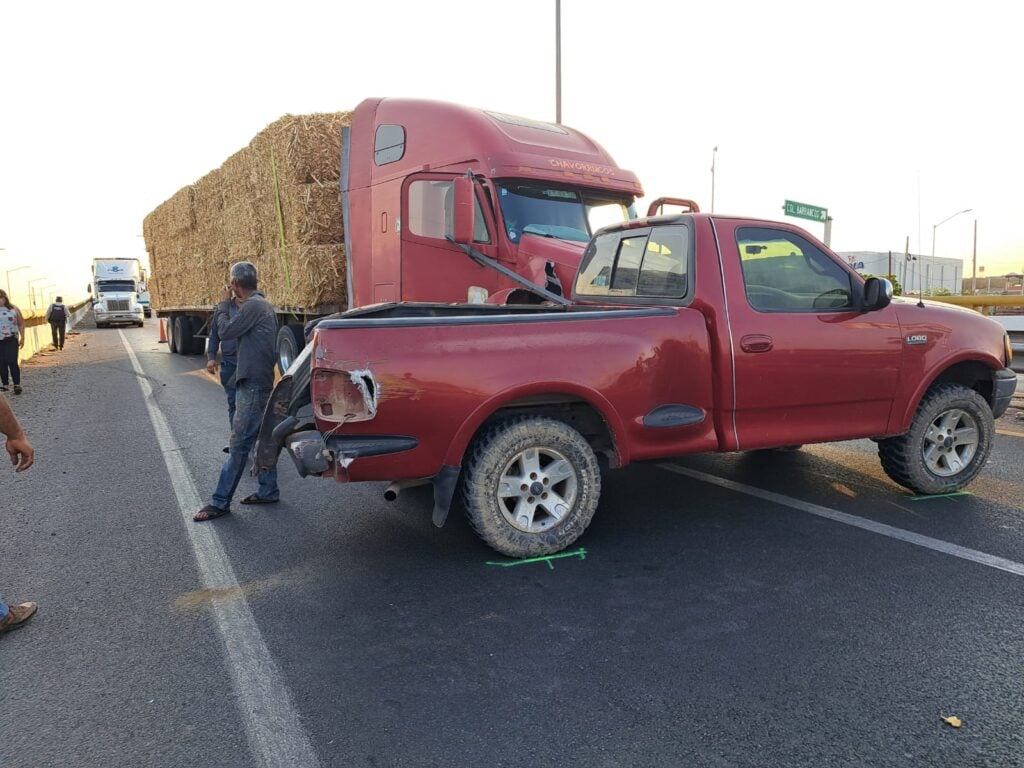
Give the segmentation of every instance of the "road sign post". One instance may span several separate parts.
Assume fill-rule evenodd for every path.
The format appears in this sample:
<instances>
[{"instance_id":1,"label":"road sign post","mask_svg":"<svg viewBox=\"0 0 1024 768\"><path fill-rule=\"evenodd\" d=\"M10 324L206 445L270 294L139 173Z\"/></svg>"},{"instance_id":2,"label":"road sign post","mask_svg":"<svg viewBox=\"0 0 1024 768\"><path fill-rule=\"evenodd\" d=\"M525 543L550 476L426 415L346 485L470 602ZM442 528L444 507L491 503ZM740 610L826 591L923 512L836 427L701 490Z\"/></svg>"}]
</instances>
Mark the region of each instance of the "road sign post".
<instances>
[{"instance_id":1,"label":"road sign post","mask_svg":"<svg viewBox=\"0 0 1024 768\"><path fill-rule=\"evenodd\" d=\"M790 200L784 200L784 214L786 215L824 223L825 227L824 236L824 242L826 246L830 247L832 217L828 215L828 208L798 202Z\"/></svg>"}]
</instances>

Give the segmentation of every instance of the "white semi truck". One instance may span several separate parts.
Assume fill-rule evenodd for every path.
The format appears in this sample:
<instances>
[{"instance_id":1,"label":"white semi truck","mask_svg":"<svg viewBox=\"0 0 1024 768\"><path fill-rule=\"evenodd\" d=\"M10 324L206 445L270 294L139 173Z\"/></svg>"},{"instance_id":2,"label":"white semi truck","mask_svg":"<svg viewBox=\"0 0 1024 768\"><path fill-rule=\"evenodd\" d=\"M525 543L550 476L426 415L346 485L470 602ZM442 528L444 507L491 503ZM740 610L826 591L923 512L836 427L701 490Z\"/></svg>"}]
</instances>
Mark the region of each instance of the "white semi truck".
<instances>
[{"instance_id":1,"label":"white semi truck","mask_svg":"<svg viewBox=\"0 0 1024 768\"><path fill-rule=\"evenodd\" d=\"M98 258L93 260L92 272L93 280L88 289L92 297L93 309L97 328L107 327L116 323L130 323L141 327L144 323L144 307L140 300L140 285L142 278L141 266L138 258Z\"/></svg>"}]
</instances>

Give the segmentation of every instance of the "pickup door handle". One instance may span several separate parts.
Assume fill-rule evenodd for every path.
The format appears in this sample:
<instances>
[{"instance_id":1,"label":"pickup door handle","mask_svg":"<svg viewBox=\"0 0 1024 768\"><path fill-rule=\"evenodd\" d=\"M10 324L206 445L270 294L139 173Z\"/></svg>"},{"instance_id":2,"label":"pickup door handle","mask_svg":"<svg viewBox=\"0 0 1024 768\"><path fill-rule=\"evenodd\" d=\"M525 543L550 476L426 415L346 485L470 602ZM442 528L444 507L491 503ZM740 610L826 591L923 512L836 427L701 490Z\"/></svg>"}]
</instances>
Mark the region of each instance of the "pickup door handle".
<instances>
[{"instance_id":1,"label":"pickup door handle","mask_svg":"<svg viewBox=\"0 0 1024 768\"><path fill-rule=\"evenodd\" d=\"M742 337L740 341L741 348L744 352L753 353L765 352L770 351L773 347L773 341L772 337L761 334L750 334Z\"/></svg>"}]
</instances>

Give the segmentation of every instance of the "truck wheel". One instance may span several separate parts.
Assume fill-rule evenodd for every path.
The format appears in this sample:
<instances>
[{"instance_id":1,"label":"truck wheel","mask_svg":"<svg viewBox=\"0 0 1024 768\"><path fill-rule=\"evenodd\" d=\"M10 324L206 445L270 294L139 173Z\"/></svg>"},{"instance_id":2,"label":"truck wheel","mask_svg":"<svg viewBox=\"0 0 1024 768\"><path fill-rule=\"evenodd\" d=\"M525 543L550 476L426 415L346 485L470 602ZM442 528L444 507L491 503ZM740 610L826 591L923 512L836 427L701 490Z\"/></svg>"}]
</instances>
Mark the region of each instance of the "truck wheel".
<instances>
[{"instance_id":1,"label":"truck wheel","mask_svg":"<svg viewBox=\"0 0 1024 768\"><path fill-rule=\"evenodd\" d=\"M305 340L303 332L303 326L299 324L286 324L279 329L277 339L278 361L279 372L283 375L305 346Z\"/></svg>"},{"instance_id":2,"label":"truck wheel","mask_svg":"<svg viewBox=\"0 0 1024 768\"><path fill-rule=\"evenodd\" d=\"M935 494L953 492L965 486L978 474L988 458L993 441L994 421L988 404L977 392L963 385L952 383L940 383L932 386L921 400L909 430L905 435L878 441L878 452L883 469L893 481L919 494Z\"/></svg>"},{"instance_id":3,"label":"truck wheel","mask_svg":"<svg viewBox=\"0 0 1024 768\"><path fill-rule=\"evenodd\" d=\"M590 446L581 434L561 421L542 416L521 416L496 423L488 428L472 443L463 473L462 496L469 522L480 537L495 550L511 557L530 557L554 553L567 547L583 533L593 517L600 495L601 480L598 462Z\"/></svg>"},{"instance_id":4,"label":"truck wheel","mask_svg":"<svg viewBox=\"0 0 1024 768\"><path fill-rule=\"evenodd\" d=\"M176 354L183 355L189 354L189 346L191 338L191 324L188 317L184 315L178 315L173 318L173 324L174 328L173 332L174 346L173 350Z\"/></svg>"}]
</instances>

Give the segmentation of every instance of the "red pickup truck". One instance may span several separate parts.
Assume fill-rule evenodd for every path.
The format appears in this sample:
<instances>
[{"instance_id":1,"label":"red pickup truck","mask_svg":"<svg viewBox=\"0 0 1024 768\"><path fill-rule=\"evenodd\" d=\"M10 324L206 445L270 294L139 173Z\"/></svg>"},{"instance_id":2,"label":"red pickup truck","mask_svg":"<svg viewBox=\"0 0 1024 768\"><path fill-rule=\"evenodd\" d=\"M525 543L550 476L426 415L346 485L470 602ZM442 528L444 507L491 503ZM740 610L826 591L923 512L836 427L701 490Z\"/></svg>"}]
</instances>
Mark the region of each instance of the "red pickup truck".
<instances>
[{"instance_id":1,"label":"red pickup truck","mask_svg":"<svg viewBox=\"0 0 1024 768\"><path fill-rule=\"evenodd\" d=\"M362 308L319 321L306 348L272 395L256 452L259 467L274 463L282 447L292 455L300 474L333 477L339 482L392 481L384 494L391 499L407 484L434 483L434 523L443 524L457 491L474 530L494 549L516 558L553 553L578 539L598 507L602 470L638 461L696 453L774 448L858 438L874 438L884 471L897 483L922 495L953 491L972 481L986 461L993 443L993 420L1005 411L1016 385L1008 337L999 324L970 310L893 297L888 280L862 277L805 231L784 223L699 213L636 220L600 230L586 247L568 303L509 306L398 303ZM472 232L456 221L453 240L472 250Z\"/></svg>"}]
</instances>

